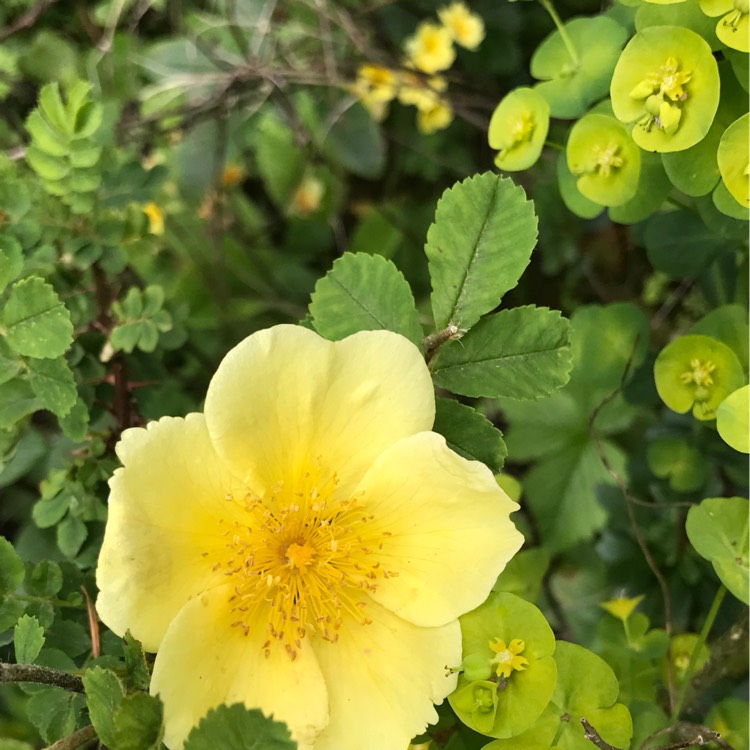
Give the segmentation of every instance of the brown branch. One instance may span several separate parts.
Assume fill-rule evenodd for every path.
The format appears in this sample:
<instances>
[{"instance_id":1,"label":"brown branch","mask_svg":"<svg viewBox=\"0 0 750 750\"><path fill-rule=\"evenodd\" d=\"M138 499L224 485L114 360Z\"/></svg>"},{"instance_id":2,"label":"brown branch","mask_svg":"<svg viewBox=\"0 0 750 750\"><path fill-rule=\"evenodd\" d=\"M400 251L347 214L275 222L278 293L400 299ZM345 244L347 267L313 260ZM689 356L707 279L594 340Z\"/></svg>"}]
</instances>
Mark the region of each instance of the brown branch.
<instances>
[{"instance_id":1,"label":"brown branch","mask_svg":"<svg viewBox=\"0 0 750 750\"><path fill-rule=\"evenodd\" d=\"M585 717L581 717L580 721L584 729L584 738L588 740L601 750L621 750L613 746L608 743L601 737L597 731L588 721Z\"/></svg>"},{"instance_id":2,"label":"brown branch","mask_svg":"<svg viewBox=\"0 0 750 750\"><path fill-rule=\"evenodd\" d=\"M25 13L13 22L0 30L0 43L22 30L32 27L43 13L60 0L40 0Z\"/></svg>"},{"instance_id":3,"label":"brown branch","mask_svg":"<svg viewBox=\"0 0 750 750\"><path fill-rule=\"evenodd\" d=\"M44 749L46 750L74 750L96 738L96 731L91 724L77 731L72 735L61 739Z\"/></svg>"},{"instance_id":4,"label":"brown branch","mask_svg":"<svg viewBox=\"0 0 750 750\"><path fill-rule=\"evenodd\" d=\"M83 683L80 677L63 671L39 665L27 664L16 664L0 662L0 683L7 682L27 682L57 686L73 692L84 693Z\"/></svg>"}]
</instances>

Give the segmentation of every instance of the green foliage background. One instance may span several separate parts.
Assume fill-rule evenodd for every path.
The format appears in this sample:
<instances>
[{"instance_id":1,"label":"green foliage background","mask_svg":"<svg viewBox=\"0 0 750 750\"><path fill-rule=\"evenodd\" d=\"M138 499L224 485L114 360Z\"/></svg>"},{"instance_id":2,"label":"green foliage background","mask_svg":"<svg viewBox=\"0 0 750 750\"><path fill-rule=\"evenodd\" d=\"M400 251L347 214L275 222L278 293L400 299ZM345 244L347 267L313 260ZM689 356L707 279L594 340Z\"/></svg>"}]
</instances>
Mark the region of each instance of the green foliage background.
<instances>
[{"instance_id":1,"label":"green foliage background","mask_svg":"<svg viewBox=\"0 0 750 750\"><path fill-rule=\"evenodd\" d=\"M117 465L113 448L124 428L199 409L209 380L225 352L253 331L280 322L301 322L332 341L371 327L397 331L424 349L439 393L436 428L456 451L487 464L523 506L516 519L528 541L495 585L499 596L538 606L557 637L556 666L537 671L551 703L532 708L521 698L483 735L458 720L446 701L428 739L445 750L594 746L576 721L562 726L559 714L588 718L617 748L687 743L708 726L736 750L747 748L748 601L747 458L715 423L667 409L678 385L655 382L654 363L670 341L689 334L710 339L733 374L726 396L748 383L748 252L746 215L718 182L718 167L695 145L696 174L687 174L686 162L644 152L638 200L607 211L575 190L560 151L571 123L608 94L602 70L615 62L626 37L667 7L631 0L604 9L589 0L569 0L556 6L562 19L599 15L599 47L578 24L586 52L582 72L555 89L557 39L540 46L555 27L542 3L478 0L470 6L485 22L487 37L477 52L460 51L447 79L456 120L445 130L423 136L415 126L413 110L397 105L377 124L347 88L364 62L399 67L403 39L436 10L433 2L361 0L107 0L77 3L11 0L0 7L0 537L0 664L37 666L39 681L0 685L0 750L48 747L66 737L136 750L161 747L161 704L148 694L150 659L131 638L119 639L94 620L95 566L106 518L107 480ZM558 106L541 160L511 180L495 173L487 133L494 106L513 88L534 84L532 73ZM185 747L294 747L284 728L233 705L209 714ZM723 78L718 122L724 129L747 109L747 56L714 43ZM614 598L643 596L636 612L620 622L599 605ZM677 23L711 33L694 1ZM314 180L321 200L305 203L299 189ZM507 727L524 725L521 739L508 739ZM715 150L723 130L705 136Z\"/></svg>"}]
</instances>

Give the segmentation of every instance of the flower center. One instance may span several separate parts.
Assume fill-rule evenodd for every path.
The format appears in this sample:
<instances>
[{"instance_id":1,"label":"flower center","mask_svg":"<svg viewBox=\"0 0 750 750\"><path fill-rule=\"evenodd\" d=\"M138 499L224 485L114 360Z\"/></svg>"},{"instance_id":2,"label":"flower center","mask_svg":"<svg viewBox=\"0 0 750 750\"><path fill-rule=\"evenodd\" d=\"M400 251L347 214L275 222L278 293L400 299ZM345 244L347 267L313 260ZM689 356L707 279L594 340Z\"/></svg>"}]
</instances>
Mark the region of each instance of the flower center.
<instances>
[{"instance_id":1,"label":"flower center","mask_svg":"<svg viewBox=\"0 0 750 750\"><path fill-rule=\"evenodd\" d=\"M509 678L514 670L520 671L524 670L528 664L528 660L524 657L520 655L525 648L525 644L523 640L519 639L513 639L506 645L502 639L494 639L489 642L489 646L497 655L492 659L491 664L496 665L496 673L498 677Z\"/></svg>"},{"instance_id":2,"label":"flower center","mask_svg":"<svg viewBox=\"0 0 750 750\"><path fill-rule=\"evenodd\" d=\"M603 177L608 177L613 169L619 168L623 165L624 161L622 157L617 155L620 147L615 143L610 143L604 148L597 146L594 147L594 152L596 159L596 168Z\"/></svg>"},{"instance_id":3,"label":"flower center","mask_svg":"<svg viewBox=\"0 0 750 750\"><path fill-rule=\"evenodd\" d=\"M374 592L380 580L398 574L383 569L375 558L390 533L373 528L374 517L367 512L361 498L334 499L335 477L320 488L310 483L290 501L282 485L263 498L250 494L242 498L226 497L242 509L238 520L224 521L227 541L224 552L211 557L214 572L222 571L235 584L228 604L236 619L232 623L248 636L259 616L267 617L268 640L263 644L264 655L269 656L272 643L279 641L292 659L296 658L305 637L312 634L334 643L345 617L364 625L371 623L365 614L366 594Z\"/></svg>"},{"instance_id":4,"label":"flower center","mask_svg":"<svg viewBox=\"0 0 750 750\"><path fill-rule=\"evenodd\" d=\"M638 120L638 124L648 132L654 125L668 135L672 135L677 130L681 117L681 107L688 98L688 93L685 86L691 79L692 74L688 71L680 71L680 64L676 58L670 56L664 64L654 73L649 74L640 82L634 88L630 93L630 97L637 100L644 100L645 114Z\"/></svg>"},{"instance_id":5,"label":"flower center","mask_svg":"<svg viewBox=\"0 0 750 750\"><path fill-rule=\"evenodd\" d=\"M690 363L691 369L685 372L680 375L681 381L686 384L692 383L703 387L713 385L713 379L710 374L717 368L712 361L708 360L705 363L695 357Z\"/></svg>"},{"instance_id":6,"label":"flower center","mask_svg":"<svg viewBox=\"0 0 750 750\"><path fill-rule=\"evenodd\" d=\"M510 125L505 147L501 148L499 154L500 158L506 158L507 154L519 145L530 140L532 136L535 126L533 114L527 111L522 111Z\"/></svg>"}]
</instances>

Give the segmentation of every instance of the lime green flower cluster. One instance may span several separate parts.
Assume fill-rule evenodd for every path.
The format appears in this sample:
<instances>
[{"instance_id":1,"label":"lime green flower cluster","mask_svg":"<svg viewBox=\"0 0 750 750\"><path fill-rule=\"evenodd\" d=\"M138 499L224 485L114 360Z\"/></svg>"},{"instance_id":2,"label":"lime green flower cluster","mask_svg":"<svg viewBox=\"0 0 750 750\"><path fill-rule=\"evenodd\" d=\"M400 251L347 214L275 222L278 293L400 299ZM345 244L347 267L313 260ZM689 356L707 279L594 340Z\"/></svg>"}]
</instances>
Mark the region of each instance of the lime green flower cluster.
<instances>
[{"instance_id":1,"label":"lime green flower cluster","mask_svg":"<svg viewBox=\"0 0 750 750\"><path fill-rule=\"evenodd\" d=\"M597 726L607 741L621 747L628 745L632 732L632 722L627 707L617 702L618 684L614 674L604 661L590 651L568 642L557 642L543 614L530 602L508 592L494 592L483 605L460 618L463 646L463 656L456 689L449 697L449 702L459 718L472 729L495 739L485 748L508 749L515 747L572 747L576 740L583 741L583 730L579 721L581 716L596 715ZM579 684L593 677L597 688L584 694Z\"/></svg>"},{"instance_id":2,"label":"lime green flower cluster","mask_svg":"<svg viewBox=\"0 0 750 750\"><path fill-rule=\"evenodd\" d=\"M561 22L549 0L540 0L558 26L532 56L530 71L536 85L511 90L496 107L488 128L488 144L497 151L495 164L507 172L528 169L539 159L548 135L550 118L574 120L557 167L559 189L567 206L581 217L592 218L606 208L614 221L634 224L658 210L675 190L691 199L709 196L713 210L741 220L748 220L750 173L748 98L747 94L748 0L621 0L616 13ZM717 24L701 22L719 16ZM630 27L637 30L629 39Z\"/></svg>"},{"instance_id":3,"label":"lime green flower cluster","mask_svg":"<svg viewBox=\"0 0 750 750\"><path fill-rule=\"evenodd\" d=\"M355 82L350 86L350 90L362 103L377 121L383 120L388 114L390 102L396 99L404 105L417 107L417 128L426 135L448 127L455 117L450 101L446 95L447 83L440 73L450 68L456 59L455 44L474 52L486 36L482 18L471 12L463 2L454 2L437 10L439 22L424 21L418 26L414 34L406 39L403 46L404 54L403 67L398 70L371 64L360 65Z\"/></svg>"}]
</instances>

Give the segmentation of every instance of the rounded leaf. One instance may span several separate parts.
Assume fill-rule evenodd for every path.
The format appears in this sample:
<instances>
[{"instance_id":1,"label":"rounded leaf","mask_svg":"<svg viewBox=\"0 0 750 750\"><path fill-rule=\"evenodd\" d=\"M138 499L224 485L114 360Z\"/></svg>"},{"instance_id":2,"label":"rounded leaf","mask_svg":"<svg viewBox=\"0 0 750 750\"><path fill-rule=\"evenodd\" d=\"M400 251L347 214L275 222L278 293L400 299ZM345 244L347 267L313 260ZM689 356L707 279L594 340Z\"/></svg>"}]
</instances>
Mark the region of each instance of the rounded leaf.
<instances>
[{"instance_id":1,"label":"rounded leaf","mask_svg":"<svg viewBox=\"0 0 750 750\"><path fill-rule=\"evenodd\" d=\"M718 433L726 443L736 450L743 453L750 453L750 428L748 421L750 385L746 385L731 393L719 406L716 413L716 424Z\"/></svg>"},{"instance_id":2,"label":"rounded leaf","mask_svg":"<svg viewBox=\"0 0 750 750\"><path fill-rule=\"evenodd\" d=\"M750 160L750 148L747 143L750 136L750 114L745 114L729 126L725 131L719 143L717 155L717 161L722 180L728 191L740 205L746 208L750 207L749 184L748 172Z\"/></svg>"}]
</instances>

